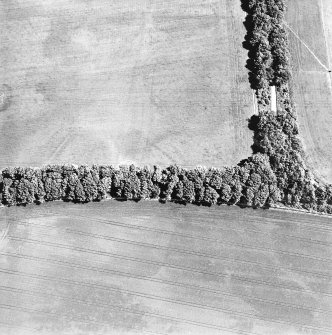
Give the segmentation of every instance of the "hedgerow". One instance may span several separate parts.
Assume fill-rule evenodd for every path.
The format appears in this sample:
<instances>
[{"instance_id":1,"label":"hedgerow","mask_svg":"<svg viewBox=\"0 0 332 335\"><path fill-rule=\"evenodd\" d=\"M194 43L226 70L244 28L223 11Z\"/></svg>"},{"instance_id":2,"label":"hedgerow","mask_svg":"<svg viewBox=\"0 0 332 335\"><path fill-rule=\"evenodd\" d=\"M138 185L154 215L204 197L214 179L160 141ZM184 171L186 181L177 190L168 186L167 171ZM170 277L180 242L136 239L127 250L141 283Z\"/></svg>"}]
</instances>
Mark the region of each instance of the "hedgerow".
<instances>
[{"instance_id":1,"label":"hedgerow","mask_svg":"<svg viewBox=\"0 0 332 335\"><path fill-rule=\"evenodd\" d=\"M332 185L325 184L315 178L306 165L302 145L298 136L299 132L296 113L292 102L289 86L291 76L288 37L284 25L285 0L242 0L242 7L248 14L245 22L247 33L245 45L248 50L249 59L247 65L250 71L249 80L257 95L259 113L251 118L250 127L254 132L253 156L241 161L237 166L220 169L200 167L187 170L175 165L163 169L157 166L140 168L133 165L116 167L110 166L100 166L50 165L40 168L7 168L0 172L0 195L2 204L9 206L59 200L83 203L110 198L132 200L151 199L208 205L224 203L260 207L281 203L287 206L328 213L332 214ZM277 86L278 110L275 114L270 109L270 85Z\"/></svg>"},{"instance_id":2,"label":"hedgerow","mask_svg":"<svg viewBox=\"0 0 332 335\"><path fill-rule=\"evenodd\" d=\"M281 0L242 0L242 7L247 12L246 23L247 31L245 47L249 50L247 66L250 71L249 78L252 88L258 90L266 88L270 85L281 85L287 83L291 77L290 63L290 59L287 33L283 25L284 17L284 13L286 9L285 1Z\"/></svg>"},{"instance_id":3,"label":"hedgerow","mask_svg":"<svg viewBox=\"0 0 332 335\"><path fill-rule=\"evenodd\" d=\"M242 0L242 7L248 13L245 24L247 31L245 47L249 50L247 66L250 71L249 78L251 85L256 91L259 110L259 114L254 116L251 121L251 128L254 132L253 152L268 155L271 168L277 178L277 187L280 194L280 202L288 206L332 213L332 186L319 182L306 166L302 144L298 136L298 127L296 114L289 91L289 84L291 77L290 57L288 36L284 23L284 17L286 6L286 0ZM278 111L274 114L270 109L270 89L272 85L276 86L278 99Z\"/></svg>"},{"instance_id":4,"label":"hedgerow","mask_svg":"<svg viewBox=\"0 0 332 335\"><path fill-rule=\"evenodd\" d=\"M216 203L245 204L252 206L263 206L268 203L273 203L278 200L278 193L272 191L277 189L275 176L270 167L267 156L258 153L235 167L222 169L198 167L191 170L184 169L174 165L162 169L157 166L140 168L133 165L116 168L112 166L98 166L52 165L41 168L12 168L4 169L0 176L1 203L10 206L59 200L83 203L110 198L134 200L149 199L158 199L164 201L172 200L183 203L190 203L211 205Z\"/></svg>"}]
</instances>

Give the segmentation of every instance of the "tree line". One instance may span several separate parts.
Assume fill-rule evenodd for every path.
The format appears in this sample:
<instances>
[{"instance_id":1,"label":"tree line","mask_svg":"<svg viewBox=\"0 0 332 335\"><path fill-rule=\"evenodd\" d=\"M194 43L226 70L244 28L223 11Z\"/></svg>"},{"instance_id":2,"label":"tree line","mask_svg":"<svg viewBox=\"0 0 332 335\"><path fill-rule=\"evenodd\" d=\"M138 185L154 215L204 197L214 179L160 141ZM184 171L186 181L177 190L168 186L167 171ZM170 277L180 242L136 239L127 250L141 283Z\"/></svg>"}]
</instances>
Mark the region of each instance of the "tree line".
<instances>
[{"instance_id":1,"label":"tree line","mask_svg":"<svg viewBox=\"0 0 332 335\"><path fill-rule=\"evenodd\" d=\"M262 110L255 119L254 128L254 143L253 148L255 153L261 153L267 155L269 159L270 166L276 177L277 183L277 187L280 193L280 202L291 207L302 208L322 212L326 212L332 214L332 185L323 183L317 180L306 165L304 158L305 156L301 141L298 135L299 132L296 113L291 101L288 85L282 85L277 88L280 107L276 114L268 110Z\"/></svg>"},{"instance_id":2,"label":"tree line","mask_svg":"<svg viewBox=\"0 0 332 335\"><path fill-rule=\"evenodd\" d=\"M243 0L242 5L243 9L248 13L245 24L247 29L246 46L249 51L248 67L250 71L250 81L257 94L259 111L258 115L253 116L251 120L251 128L254 132L254 139L253 152L268 155L271 169L275 175L281 203L293 207L324 212L332 213L332 185L325 184L317 180L307 167L304 159L305 155L301 142L298 135L299 131L296 112L292 102L290 87L291 74L288 36L284 24L284 16L286 8L285 0ZM277 113L271 112L270 107L270 85L277 86L278 108Z\"/></svg>"},{"instance_id":3,"label":"tree line","mask_svg":"<svg viewBox=\"0 0 332 335\"><path fill-rule=\"evenodd\" d=\"M288 82L291 76L290 65L290 59L287 33L283 24L286 7L284 0L242 0L242 7L247 13L245 24L247 31L246 40L244 44L249 51L247 66L250 71L249 75L249 79L253 89L263 89L273 85L280 85Z\"/></svg>"},{"instance_id":4,"label":"tree line","mask_svg":"<svg viewBox=\"0 0 332 335\"><path fill-rule=\"evenodd\" d=\"M184 169L175 165L162 169L158 166L141 168L133 165L116 167L110 166L99 166L51 165L41 168L5 168L0 175L1 203L8 206L19 205L49 201L59 200L83 203L110 198L132 200L151 199L208 205L220 203L245 205L259 207L269 205L279 200L276 177L270 167L268 156L258 153L234 167L221 169L200 167L193 169Z\"/></svg>"},{"instance_id":5,"label":"tree line","mask_svg":"<svg viewBox=\"0 0 332 335\"><path fill-rule=\"evenodd\" d=\"M289 83L291 76L289 65L288 37L283 25L285 6L285 0L243 0L243 6L247 13L246 26L248 31L247 38L249 45L249 57L253 67L251 77L254 81L258 99L259 113L251 118L250 127L254 133L253 155L241 161L238 165L221 169L200 167L193 169L184 169L175 165L163 169L157 166L140 168L133 165L116 167L104 166L49 165L42 168L6 168L0 172L0 200L2 204L9 206L60 200L84 203L109 198L132 200L151 199L208 205L224 203L260 207L281 203L288 206L332 214L332 186L318 181L306 166L302 144L298 136L299 132L296 113L289 88ZM269 85L277 86L278 106L277 113L270 112Z\"/></svg>"}]
</instances>

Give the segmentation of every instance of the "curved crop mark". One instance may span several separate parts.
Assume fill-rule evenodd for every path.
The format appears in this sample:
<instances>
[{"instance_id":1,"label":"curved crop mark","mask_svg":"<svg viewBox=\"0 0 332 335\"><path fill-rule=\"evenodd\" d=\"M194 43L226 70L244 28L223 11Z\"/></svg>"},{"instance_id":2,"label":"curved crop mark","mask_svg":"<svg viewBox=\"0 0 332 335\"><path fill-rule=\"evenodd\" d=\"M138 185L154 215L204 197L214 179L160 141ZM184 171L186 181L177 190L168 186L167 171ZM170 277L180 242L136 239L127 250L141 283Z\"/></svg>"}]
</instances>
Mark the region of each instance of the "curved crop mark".
<instances>
[{"instance_id":1,"label":"curved crop mark","mask_svg":"<svg viewBox=\"0 0 332 335\"><path fill-rule=\"evenodd\" d=\"M12 102L12 89L9 85L5 84L2 84L0 88L0 111L2 112L7 110L10 106Z\"/></svg>"},{"instance_id":2,"label":"curved crop mark","mask_svg":"<svg viewBox=\"0 0 332 335\"><path fill-rule=\"evenodd\" d=\"M144 199L155 199L178 202L183 204L192 203L199 205L226 204L232 205L268 208L280 203L285 206L332 214L332 186L320 182L309 170L305 162L303 146L298 136L299 130L296 114L292 100L290 82L291 75L289 45L288 37L284 15L286 8L286 0L241 0L242 8L247 14L244 24L247 30L243 46L249 51L248 56L249 82L256 92L258 115L251 118L248 125L254 132L253 154L235 166L222 169L209 168L183 169L175 165L162 169L155 166L153 170L132 165L115 168L111 166L95 166L54 165L41 168L7 168L1 172L0 193L2 193L2 204L10 206L57 200L80 202L100 201L110 196L117 199L139 200ZM276 86L279 110L275 112L270 109L270 86ZM10 88L6 85L2 88L8 92L3 94L3 108L8 108ZM70 22L58 22L65 32ZM63 35L58 42L65 43Z\"/></svg>"}]
</instances>

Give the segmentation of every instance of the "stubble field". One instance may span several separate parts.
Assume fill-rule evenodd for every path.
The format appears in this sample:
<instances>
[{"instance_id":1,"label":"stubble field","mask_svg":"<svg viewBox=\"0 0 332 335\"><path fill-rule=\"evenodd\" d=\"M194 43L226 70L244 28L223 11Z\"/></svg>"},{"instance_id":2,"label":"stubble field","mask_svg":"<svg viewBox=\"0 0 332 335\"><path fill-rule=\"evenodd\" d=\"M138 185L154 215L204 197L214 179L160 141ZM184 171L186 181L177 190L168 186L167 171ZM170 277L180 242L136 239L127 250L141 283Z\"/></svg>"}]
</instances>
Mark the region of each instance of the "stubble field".
<instances>
[{"instance_id":1,"label":"stubble field","mask_svg":"<svg viewBox=\"0 0 332 335\"><path fill-rule=\"evenodd\" d=\"M332 2L329 0L288 0L288 6L287 21L293 32L289 31L290 41L290 50L292 54L292 62L294 78L292 84L294 91L294 96L300 124L300 132L310 166L314 169L319 176L330 183L332 182L332 102L332 74L327 71L332 70L331 66L332 52Z\"/></svg>"},{"instance_id":2,"label":"stubble field","mask_svg":"<svg viewBox=\"0 0 332 335\"><path fill-rule=\"evenodd\" d=\"M37 166L50 163L117 164L129 163L166 165L176 163L185 166L203 165L220 167L237 163L251 154L252 134L248 128L247 119L254 113L253 94L249 86L245 65L247 53L242 46L245 33L243 22L245 15L240 6L240 0L176 1L132 1L86 1L16 0L12 1L0 1L1 80L2 100L0 119L0 168L10 165Z\"/></svg>"},{"instance_id":3,"label":"stubble field","mask_svg":"<svg viewBox=\"0 0 332 335\"><path fill-rule=\"evenodd\" d=\"M332 334L331 314L331 228L329 219L305 214L221 207L203 207L147 202L140 203L111 201L102 203L83 205L52 203L39 207L1 209L2 237L0 255L0 333L5 334L72 334L172 334L181 335L216 334L275 335Z\"/></svg>"},{"instance_id":4,"label":"stubble field","mask_svg":"<svg viewBox=\"0 0 332 335\"><path fill-rule=\"evenodd\" d=\"M149 202L108 202L81 205L56 203L20 208L0 208L0 333L8 335L168 334L323 335L332 333L331 280L331 218L301 214L217 206L211 208ZM245 120L255 112L245 64L247 51L242 48L245 30L242 24L245 15L238 0L201 1L199 7L194 1L98 1L4 0L0 2L1 56L0 168L10 165L37 166L49 163L126 163L166 165L175 162L183 166L204 165L231 165L251 154L252 135ZM291 36L295 94L302 134L310 162L323 177L332 181L332 152L328 145L331 134L329 77L297 37ZM328 62L322 26L331 37L329 1L289 0L288 23L310 47L322 62ZM321 19L321 2L324 6L325 24Z\"/></svg>"}]
</instances>

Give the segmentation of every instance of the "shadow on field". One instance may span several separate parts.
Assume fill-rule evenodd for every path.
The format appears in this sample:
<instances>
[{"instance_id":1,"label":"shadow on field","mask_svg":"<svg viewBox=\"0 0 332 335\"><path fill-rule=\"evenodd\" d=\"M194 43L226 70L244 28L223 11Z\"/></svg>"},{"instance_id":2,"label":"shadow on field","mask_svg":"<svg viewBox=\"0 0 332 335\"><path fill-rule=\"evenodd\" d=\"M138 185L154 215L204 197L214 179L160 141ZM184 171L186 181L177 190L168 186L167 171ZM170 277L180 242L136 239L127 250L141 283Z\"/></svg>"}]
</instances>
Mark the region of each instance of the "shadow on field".
<instances>
[{"instance_id":1,"label":"shadow on field","mask_svg":"<svg viewBox=\"0 0 332 335\"><path fill-rule=\"evenodd\" d=\"M259 116L254 114L249 118L248 119L248 127L252 132L253 130L253 143L251 146L251 148L253 152L253 154L262 153L263 153L261 147L256 143L259 143L261 139L260 137L259 139L259 126L260 118Z\"/></svg>"}]
</instances>

